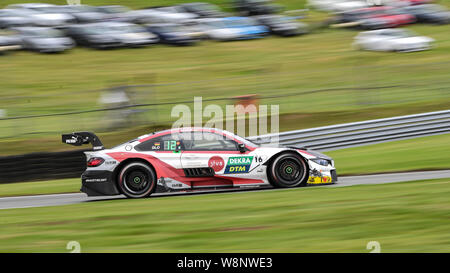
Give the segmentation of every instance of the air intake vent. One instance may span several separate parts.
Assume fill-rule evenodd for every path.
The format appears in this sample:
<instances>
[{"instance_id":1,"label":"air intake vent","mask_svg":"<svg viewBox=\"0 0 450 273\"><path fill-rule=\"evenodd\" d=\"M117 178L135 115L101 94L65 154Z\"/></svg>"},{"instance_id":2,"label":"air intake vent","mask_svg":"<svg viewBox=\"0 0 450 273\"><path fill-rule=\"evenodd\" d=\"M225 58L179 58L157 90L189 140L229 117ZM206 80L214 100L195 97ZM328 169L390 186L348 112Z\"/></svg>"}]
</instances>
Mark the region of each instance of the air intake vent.
<instances>
[{"instance_id":1,"label":"air intake vent","mask_svg":"<svg viewBox=\"0 0 450 273\"><path fill-rule=\"evenodd\" d=\"M209 168L185 168L184 171L186 177L205 177L214 176L215 173L213 169L208 167Z\"/></svg>"}]
</instances>

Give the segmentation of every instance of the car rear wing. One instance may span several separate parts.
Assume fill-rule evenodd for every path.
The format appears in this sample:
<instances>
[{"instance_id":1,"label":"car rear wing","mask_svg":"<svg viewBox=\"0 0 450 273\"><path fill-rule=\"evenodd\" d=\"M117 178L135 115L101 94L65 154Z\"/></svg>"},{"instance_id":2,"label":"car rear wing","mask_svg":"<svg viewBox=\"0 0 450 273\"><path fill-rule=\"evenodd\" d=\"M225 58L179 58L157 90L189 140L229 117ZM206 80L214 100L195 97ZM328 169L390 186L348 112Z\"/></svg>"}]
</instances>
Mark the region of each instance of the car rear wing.
<instances>
[{"instance_id":1,"label":"car rear wing","mask_svg":"<svg viewBox=\"0 0 450 273\"><path fill-rule=\"evenodd\" d=\"M63 134L62 137L62 142L71 145L76 146L80 146L84 144L92 144L93 148L93 150L101 150L105 148L100 140L94 133L90 132L73 132L75 133L67 134Z\"/></svg>"}]
</instances>

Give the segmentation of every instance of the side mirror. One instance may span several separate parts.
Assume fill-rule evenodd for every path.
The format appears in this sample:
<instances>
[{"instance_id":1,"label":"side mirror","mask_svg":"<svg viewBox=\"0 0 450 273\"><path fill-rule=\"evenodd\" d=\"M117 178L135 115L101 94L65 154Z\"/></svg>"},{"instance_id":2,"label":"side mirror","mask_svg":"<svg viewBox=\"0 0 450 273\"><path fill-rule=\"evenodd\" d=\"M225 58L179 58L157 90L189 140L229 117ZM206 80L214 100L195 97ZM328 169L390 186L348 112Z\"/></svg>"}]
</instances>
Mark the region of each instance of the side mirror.
<instances>
[{"instance_id":1,"label":"side mirror","mask_svg":"<svg viewBox=\"0 0 450 273\"><path fill-rule=\"evenodd\" d=\"M238 145L238 149L240 152L241 153L245 153L246 151L246 149L245 144L241 143L239 144Z\"/></svg>"}]
</instances>

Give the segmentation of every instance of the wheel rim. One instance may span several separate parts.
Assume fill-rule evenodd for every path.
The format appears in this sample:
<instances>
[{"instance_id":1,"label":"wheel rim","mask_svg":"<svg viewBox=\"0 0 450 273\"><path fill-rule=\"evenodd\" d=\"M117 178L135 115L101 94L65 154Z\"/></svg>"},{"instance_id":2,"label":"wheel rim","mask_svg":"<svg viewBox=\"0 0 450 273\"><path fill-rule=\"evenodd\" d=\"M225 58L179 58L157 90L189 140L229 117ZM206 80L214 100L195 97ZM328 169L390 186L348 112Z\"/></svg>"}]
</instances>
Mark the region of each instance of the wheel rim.
<instances>
[{"instance_id":1,"label":"wheel rim","mask_svg":"<svg viewBox=\"0 0 450 273\"><path fill-rule=\"evenodd\" d=\"M150 180L148 174L145 172L141 170L132 170L125 175L124 180L124 185L127 191L129 191L129 192L137 195L145 193L148 189L148 185L150 184Z\"/></svg>"},{"instance_id":2,"label":"wheel rim","mask_svg":"<svg viewBox=\"0 0 450 273\"><path fill-rule=\"evenodd\" d=\"M299 161L293 158L285 158L280 161L277 165L277 173L280 180L284 183L290 185L296 184L303 179L305 171L305 169Z\"/></svg>"}]
</instances>

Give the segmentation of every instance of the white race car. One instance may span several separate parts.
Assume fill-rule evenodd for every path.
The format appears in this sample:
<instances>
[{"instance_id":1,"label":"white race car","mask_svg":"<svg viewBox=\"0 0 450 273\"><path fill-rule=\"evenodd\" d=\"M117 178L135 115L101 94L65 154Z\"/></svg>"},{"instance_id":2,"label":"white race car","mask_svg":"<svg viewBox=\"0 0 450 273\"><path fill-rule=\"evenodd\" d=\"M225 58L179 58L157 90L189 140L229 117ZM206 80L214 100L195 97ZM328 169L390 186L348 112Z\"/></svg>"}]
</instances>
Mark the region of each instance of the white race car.
<instances>
[{"instance_id":1,"label":"white race car","mask_svg":"<svg viewBox=\"0 0 450 273\"><path fill-rule=\"evenodd\" d=\"M360 49L376 51L385 51L408 52L426 50L431 48L431 43L435 40L428 37L415 35L413 32L403 29L381 29L370 31L362 32L357 35L354 40L353 47L357 49Z\"/></svg>"},{"instance_id":2,"label":"white race car","mask_svg":"<svg viewBox=\"0 0 450 273\"><path fill-rule=\"evenodd\" d=\"M146 135L109 149L105 149L97 136L89 132L78 132L61 136L63 143L78 146L91 143L94 151L85 152L87 159L87 169L82 175L82 184L81 191L90 196L123 194L130 198L140 198L149 196L154 192L213 190L226 188L271 187L289 188L314 184L328 184L337 182L337 175L333 160L329 157L320 153L302 147L270 147L260 146L245 139L226 131L210 128L182 128L167 130Z\"/></svg>"}]
</instances>

